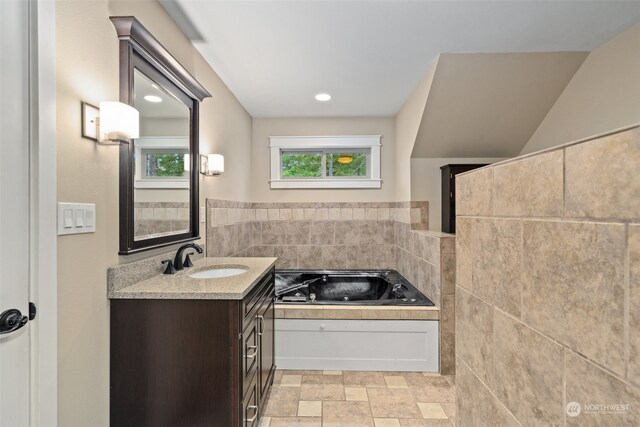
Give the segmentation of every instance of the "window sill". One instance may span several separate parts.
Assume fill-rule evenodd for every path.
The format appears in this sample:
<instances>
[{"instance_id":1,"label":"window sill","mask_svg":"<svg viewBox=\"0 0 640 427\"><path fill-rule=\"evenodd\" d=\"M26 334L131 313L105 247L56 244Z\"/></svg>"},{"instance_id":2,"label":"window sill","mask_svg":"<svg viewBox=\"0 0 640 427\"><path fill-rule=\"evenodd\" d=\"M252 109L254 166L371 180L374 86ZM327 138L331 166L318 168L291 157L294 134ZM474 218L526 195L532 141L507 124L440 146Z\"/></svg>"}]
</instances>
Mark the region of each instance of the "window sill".
<instances>
[{"instance_id":1,"label":"window sill","mask_svg":"<svg viewBox=\"0 0 640 427\"><path fill-rule=\"evenodd\" d=\"M136 180L134 184L135 188L144 189L189 189L190 184L189 180Z\"/></svg>"},{"instance_id":2,"label":"window sill","mask_svg":"<svg viewBox=\"0 0 640 427\"><path fill-rule=\"evenodd\" d=\"M270 185L272 189L332 189L365 188L381 188L382 180L362 179L308 179L289 179L285 180L271 180Z\"/></svg>"}]
</instances>

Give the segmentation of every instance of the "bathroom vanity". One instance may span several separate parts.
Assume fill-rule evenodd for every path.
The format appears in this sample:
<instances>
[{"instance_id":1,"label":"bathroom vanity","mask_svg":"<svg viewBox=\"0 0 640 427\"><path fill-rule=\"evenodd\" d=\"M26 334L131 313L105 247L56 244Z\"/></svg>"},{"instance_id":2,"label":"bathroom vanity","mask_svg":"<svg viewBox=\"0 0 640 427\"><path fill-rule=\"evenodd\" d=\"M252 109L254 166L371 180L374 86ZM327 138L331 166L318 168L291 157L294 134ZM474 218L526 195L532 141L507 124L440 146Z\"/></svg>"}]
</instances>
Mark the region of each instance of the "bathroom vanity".
<instances>
[{"instance_id":1,"label":"bathroom vanity","mask_svg":"<svg viewBox=\"0 0 640 427\"><path fill-rule=\"evenodd\" d=\"M112 426L160 426L197 425L254 427L259 423L273 379L274 371L274 258L203 258L193 268L170 275L161 275L108 293L111 299L111 375L110 421ZM208 277L208 272L223 268L228 270L242 268L246 272L229 277Z\"/></svg>"}]
</instances>

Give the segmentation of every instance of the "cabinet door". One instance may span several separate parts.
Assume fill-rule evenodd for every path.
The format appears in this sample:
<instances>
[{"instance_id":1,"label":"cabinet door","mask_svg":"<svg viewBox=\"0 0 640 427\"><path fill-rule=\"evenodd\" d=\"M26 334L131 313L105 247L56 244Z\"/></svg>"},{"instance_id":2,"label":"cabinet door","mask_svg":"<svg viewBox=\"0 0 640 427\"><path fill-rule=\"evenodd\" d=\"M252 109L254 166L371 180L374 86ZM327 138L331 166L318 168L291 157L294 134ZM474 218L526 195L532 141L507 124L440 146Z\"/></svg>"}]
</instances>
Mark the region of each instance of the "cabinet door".
<instances>
[{"instance_id":1,"label":"cabinet door","mask_svg":"<svg viewBox=\"0 0 640 427\"><path fill-rule=\"evenodd\" d=\"M259 379L261 398L267 394L270 384L271 373L274 368L275 355L274 330L275 323L274 296L274 290L272 286L267 293L258 313L258 323L260 347L260 354Z\"/></svg>"}]
</instances>

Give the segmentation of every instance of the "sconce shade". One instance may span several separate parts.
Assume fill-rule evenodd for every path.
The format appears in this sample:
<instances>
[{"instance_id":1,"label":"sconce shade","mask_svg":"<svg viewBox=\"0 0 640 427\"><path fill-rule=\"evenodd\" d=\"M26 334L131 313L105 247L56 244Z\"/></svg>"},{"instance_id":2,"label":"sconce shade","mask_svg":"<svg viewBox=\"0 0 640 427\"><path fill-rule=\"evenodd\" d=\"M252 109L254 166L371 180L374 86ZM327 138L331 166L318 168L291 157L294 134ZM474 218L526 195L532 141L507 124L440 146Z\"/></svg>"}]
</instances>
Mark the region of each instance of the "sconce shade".
<instances>
[{"instance_id":1,"label":"sconce shade","mask_svg":"<svg viewBox=\"0 0 640 427\"><path fill-rule=\"evenodd\" d=\"M190 154L184 154L183 157L184 171L190 171Z\"/></svg>"},{"instance_id":2,"label":"sconce shade","mask_svg":"<svg viewBox=\"0 0 640 427\"><path fill-rule=\"evenodd\" d=\"M221 175L224 171L224 156L219 154L209 154L207 164L208 162L208 168L207 175Z\"/></svg>"},{"instance_id":3,"label":"sconce shade","mask_svg":"<svg viewBox=\"0 0 640 427\"><path fill-rule=\"evenodd\" d=\"M119 102L100 102L100 116L99 120L100 136L100 141L112 141L116 140L125 141L139 137L139 112L134 108L126 104Z\"/></svg>"}]
</instances>

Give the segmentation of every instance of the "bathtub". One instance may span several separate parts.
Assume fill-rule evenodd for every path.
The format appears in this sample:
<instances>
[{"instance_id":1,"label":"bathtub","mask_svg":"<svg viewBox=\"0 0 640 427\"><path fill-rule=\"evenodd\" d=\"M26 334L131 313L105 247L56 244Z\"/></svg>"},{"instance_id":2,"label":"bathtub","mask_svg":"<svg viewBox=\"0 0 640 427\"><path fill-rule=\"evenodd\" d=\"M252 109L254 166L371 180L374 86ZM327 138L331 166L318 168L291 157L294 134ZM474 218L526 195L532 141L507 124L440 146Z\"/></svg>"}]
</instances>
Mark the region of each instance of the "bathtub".
<instances>
[{"instance_id":1,"label":"bathtub","mask_svg":"<svg viewBox=\"0 0 640 427\"><path fill-rule=\"evenodd\" d=\"M416 371L439 372L439 310L431 301L395 270L276 270L276 318L275 322L276 346L276 364L279 369L310 370Z\"/></svg>"},{"instance_id":2,"label":"bathtub","mask_svg":"<svg viewBox=\"0 0 640 427\"><path fill-rule=\"evenodd\" d=\"M277 304L315 304L350 305L403 306L407 305L426 306L434 306L433 302L424 295L395 270L276 270L275 296Z\"/></svg>"}]
</instances>

